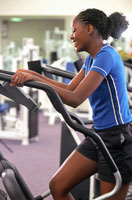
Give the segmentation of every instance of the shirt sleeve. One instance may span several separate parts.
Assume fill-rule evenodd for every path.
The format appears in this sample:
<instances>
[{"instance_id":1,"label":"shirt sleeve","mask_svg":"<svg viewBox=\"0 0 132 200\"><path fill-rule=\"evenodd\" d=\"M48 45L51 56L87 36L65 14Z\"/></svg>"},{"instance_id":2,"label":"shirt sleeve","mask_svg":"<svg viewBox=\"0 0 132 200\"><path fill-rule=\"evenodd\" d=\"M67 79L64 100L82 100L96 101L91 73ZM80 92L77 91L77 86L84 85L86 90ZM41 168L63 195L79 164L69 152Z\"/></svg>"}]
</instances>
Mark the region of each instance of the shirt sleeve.
<instances>
[{"instance_id":1,"label":"shirt sleeve","mask_svg":"<svg viewBox=\"0 0 132 200\"><path fill-rule=\"evenodd\" d=\"M110 72L112 69L114 65L114 61L112 56L109 52L103 51L98 53L93 61L92 65L90 69L90 70L99 72L100 73L104 76L105 79L106 77Z\"/></svg>"},{"instance_id":2,"label":"shirt sleeve","mask_svg":"<svg viewBox=\"0 0 132 200\"><path fill-rule=\"evenodd\" d=\"M89 70L91 59L92 59L90 55L88 55L85 60L83 65L82 68L82 69L85 71L86 75Z\"/></svg>"}]
</instances>

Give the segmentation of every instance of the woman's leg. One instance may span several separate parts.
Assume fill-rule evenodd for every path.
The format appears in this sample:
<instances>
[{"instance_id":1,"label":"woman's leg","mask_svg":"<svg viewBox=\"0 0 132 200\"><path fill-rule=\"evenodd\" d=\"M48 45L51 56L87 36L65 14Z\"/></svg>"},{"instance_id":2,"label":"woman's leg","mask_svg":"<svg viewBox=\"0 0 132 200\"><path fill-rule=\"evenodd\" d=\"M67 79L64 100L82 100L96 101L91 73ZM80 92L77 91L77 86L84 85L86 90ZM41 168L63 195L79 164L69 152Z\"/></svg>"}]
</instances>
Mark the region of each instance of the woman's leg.
<instances>
[{"instance_id":1,"label":"woman's leg","mask_svg":"<svg viewBox=\"0 0 132 200\"><path fill-rule=\"evenodd\" d=\"M129 183L125 184L122 184L122 185L119 191L112 197L107 200L125 200L125 196L126 197L129 185ZM115 185L116 184L107 182L103 181L100 181L100 184L101 194L104 194L111 191L114 187Z\"/></svg>"},{"instance_id":2,"label":"woman's leg","mask_svg":"<svg viewBox=\"0 0 132 200\"><path fill-rule=\"evenodd\" d=\"M82 155L82 154L75 150L66 160L59 169L54 176L53 176L51 181L50 182L50 187L51 193L54 199L55 200L74 200L74 199L70 193L69 193L72 188L88 177L89 177L94 174L98 171L98 164L94 161L93 161Z\"/></svg>"}]
</instances>

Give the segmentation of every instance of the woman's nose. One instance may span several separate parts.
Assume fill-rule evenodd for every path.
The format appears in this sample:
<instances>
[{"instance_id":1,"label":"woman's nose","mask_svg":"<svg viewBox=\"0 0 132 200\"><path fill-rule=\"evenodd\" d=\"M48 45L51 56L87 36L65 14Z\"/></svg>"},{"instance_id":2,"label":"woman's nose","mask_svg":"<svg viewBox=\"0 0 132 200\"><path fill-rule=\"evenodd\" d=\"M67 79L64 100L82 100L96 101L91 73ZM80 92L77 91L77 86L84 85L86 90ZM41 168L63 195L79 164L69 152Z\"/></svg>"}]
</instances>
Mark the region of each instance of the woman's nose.
<instances>
[{"instance_id":1,"label":"woman's nose","mask_svg":"<svg viewBox=\"0 0 132 200\"><path fill-rule=\"evenodd\" d=\"M71 40L73 40L73 32L70 37Z\"/></svg>"}]
</instances>

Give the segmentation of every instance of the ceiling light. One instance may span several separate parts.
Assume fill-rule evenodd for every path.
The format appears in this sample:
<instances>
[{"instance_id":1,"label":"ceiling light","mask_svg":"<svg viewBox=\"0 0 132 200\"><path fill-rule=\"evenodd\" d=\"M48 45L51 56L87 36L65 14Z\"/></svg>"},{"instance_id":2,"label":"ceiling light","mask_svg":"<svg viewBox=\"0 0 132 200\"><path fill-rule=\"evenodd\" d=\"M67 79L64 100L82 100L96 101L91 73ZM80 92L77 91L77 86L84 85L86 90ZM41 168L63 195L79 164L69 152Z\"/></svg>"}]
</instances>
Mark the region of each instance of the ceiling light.
<instances>
[{"instance_id":1,"label":"ceiling light","mask_svg":"<svg viewBox=\"0 0 132 200\"><path fill-rule=\"evenodd\" d=\"M14 17L9 19L11 20L9 21L14 22L22 22L23 20L23 18Z\"/></svg>"}]
</instances>

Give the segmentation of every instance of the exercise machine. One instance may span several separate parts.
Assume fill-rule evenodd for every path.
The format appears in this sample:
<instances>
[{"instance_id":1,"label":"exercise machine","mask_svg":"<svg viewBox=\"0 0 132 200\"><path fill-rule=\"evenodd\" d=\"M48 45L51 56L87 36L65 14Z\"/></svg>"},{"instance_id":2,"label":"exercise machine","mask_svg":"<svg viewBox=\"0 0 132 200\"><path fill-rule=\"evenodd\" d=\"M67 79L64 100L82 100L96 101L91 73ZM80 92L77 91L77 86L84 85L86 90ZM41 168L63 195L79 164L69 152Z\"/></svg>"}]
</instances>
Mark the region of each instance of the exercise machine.
<instances>
[{"instance_id":1,"label":"exercise machine","mask_svg":"<svg viewBox=\"0 0 132 200\"><path fill-rule=\"evenodd\" d=\"M74 114L67 111L66 107L65 106L58 95L55 90L46 84L44 84L37 82L33 81L29 81L24 84L24 85L31 88L36 88L36 89L44 91L47 95L50 100L56 111L60 113L68 125L75 130L81 133L85 136L89 136L90 137L96 142L105 158L112 171L115 178L115 186L111 192L105 194L98 197L94 198L94 200L103 200L108 198L114 195L120 188L122 182L120 174L118 169L108 150L99 135L94 132L93 132L84 125L83 121ZM1 152L0 157L0 175L2 179L3 184L11 200L41 200L47 197L50 193L49 191L43 194L36 197L33 197L33 196L29 188L26 184L16 167L6 159L4 157ZM11 82L11 75L4 73L0 73L0 80L4 81L4 83L7 82Z\"/></svg>"}]
</instances>

